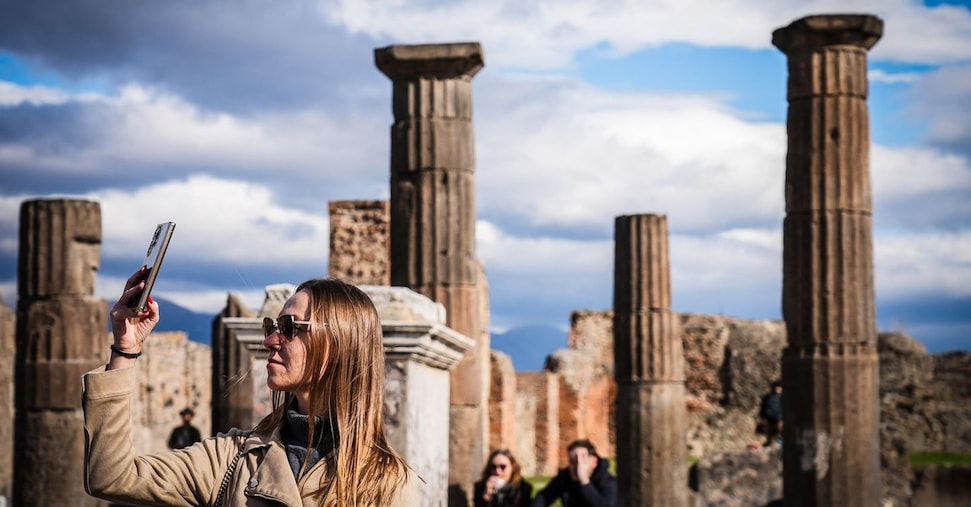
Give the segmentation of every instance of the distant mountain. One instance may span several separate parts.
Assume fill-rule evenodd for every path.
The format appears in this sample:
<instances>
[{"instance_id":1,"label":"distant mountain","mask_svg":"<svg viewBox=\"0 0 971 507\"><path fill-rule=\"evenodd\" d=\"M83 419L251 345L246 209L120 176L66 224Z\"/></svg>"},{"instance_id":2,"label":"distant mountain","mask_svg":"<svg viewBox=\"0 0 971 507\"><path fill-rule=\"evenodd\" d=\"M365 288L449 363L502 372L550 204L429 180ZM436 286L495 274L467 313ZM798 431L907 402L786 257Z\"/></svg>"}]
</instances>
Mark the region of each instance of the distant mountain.
<instances>
[{"instance_id":1,"label":"distant mountain","mask_svg":"<svg viewBox=\"0 0 971 507\"><path fill-rule=\"evenodd\" d=\"M516 371L542 371L546 357L556 350L567 347L567 332L551 326L537 324L513 328L503 333L491 333L491 348L506 353L511 357Z\"/></svg>"},{"instance_id":2,"label":"distant mountain","mask_svg":"<svg viewBox=\"0 0 971 507\"><path fill-rule=\"evenodd\" d=\"M159 309L162 318L154 330L159 331L181 331L187 333L189 340L209 345L211 341L211 332L212 322L217 314L197 313L180 306L169 300L158 297Z\"/></svg>"}]
</instances>

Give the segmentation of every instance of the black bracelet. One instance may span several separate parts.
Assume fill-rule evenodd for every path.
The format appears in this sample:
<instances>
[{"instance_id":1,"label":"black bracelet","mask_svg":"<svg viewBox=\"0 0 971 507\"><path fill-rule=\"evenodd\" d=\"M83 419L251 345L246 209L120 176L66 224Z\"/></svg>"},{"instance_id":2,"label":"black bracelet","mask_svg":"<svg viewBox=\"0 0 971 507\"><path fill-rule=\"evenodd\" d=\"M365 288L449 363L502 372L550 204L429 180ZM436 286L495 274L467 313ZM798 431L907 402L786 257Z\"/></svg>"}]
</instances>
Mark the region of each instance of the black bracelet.
<instances>
[{"instance_id":1,"label":"black bracelet","mask_svg":"<svg viewBox=\"0 0 971 507\"><path fill-rule=\"evenodd\" d=\"M130 353L122 351L116 344L111 344L110 347L111 351L125 358L131 359L135 359L142 355L141 351L137 353Z\"/></svg>"}]
</instances>

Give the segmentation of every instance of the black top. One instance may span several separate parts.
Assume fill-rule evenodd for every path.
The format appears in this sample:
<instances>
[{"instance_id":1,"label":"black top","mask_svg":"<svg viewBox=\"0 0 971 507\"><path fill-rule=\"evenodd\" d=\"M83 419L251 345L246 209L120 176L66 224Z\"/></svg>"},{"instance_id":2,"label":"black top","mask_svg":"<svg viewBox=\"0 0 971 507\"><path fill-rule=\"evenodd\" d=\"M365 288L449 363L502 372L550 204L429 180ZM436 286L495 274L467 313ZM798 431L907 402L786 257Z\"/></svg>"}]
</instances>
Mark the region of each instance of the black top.
<instances>
[{"instance_id":1,"label":"black top","mask_svg":"<svg viewBox=\"0 0 971 507\"><path fill-rule=\"evenodd\" d=\"M479 481L474 484L474 507L525 507L529 506L532 495L532 485L525 480L521 480L517 483L508 483L494 493L488 503L483 499L483 495L485 487L484 481Z\"/></svg>"},{"instance_id":2,"label":"black top","mask_svg":"<svg viewBox=\"0 0 971 507\"><path fill-rule=\"evenodd\" d=\"M168 446L172 449L179 449L190 446L193 444L202 440L201 435L198 429L190 424L183 424L173 429L168 440Z\"/></svg>"},{"instance_id":3,"label":"black top","mask_svg":"<svg viewBox=\"0 0 971 507\"><path fill-rule=\"evenodd\" d=\"M561 469L557 475L544 489L539 492L532 503L532 507L545 507L551 505L557 498L561 499L565 507L615 507L617 503L617 487L616 478L608 472L608 460L598 457L598 462L588 484L584 486L571 478L569 468Z\"/></svg>"},{"instance_id":4,"label":"black top","mask_svg":"<svg viewBox=\"0 0 971 507\"><path fill-rule=\"evenodd\" d=\"M306 457L307 465L303 472L308 471L323 457L336 448L339 439L335 420L330 417L315 417L315 445L309 447L309 416L299 414L295 409L291 408L286 411L281 428L281 439L286 451L289 462L295 478L299 479L300 470Z\"/></svg>"},{"instance_id":5,"label":"black top","mask_svg":"<svg viewBox=\"0 0 971 507\"><path fill-rule=\"evenodd\" d=\"M772 391L763 396L761 406L760 415L770 421L780 421L783 419L782 400L782 394L775 391Z\"/></svg>"}]
</instances>

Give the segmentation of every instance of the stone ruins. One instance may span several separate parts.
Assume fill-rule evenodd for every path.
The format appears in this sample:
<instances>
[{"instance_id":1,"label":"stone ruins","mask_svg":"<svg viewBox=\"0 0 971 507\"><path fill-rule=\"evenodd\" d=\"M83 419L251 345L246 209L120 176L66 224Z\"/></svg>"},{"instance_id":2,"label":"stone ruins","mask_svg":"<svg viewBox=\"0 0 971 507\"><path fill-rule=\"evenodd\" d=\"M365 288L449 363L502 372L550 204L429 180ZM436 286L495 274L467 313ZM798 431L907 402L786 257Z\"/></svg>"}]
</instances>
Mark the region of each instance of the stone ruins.
<instances>
[{"instance_id":1,"label":"stone ruins","mask_svg":"<svg viewBox=\"0 0 971 507\"><path fill-rule=\"evenodd\" d=\"M550 476L567 463L566 445L577 438L590 438L603 456L616 457L622 505L704 506L785 505L962 505L971 494L971 470L966 467L914 467L907 462L910 452L932 450L971 453L971 353L928 354L917 341L898 333L877 333L874 313L866 55L882 34L882 21L869 15L808 16L774 32L773 42L789 60L789 154L786 166L783 304L785 321L759 321L676 313L671 309L667 219L662 215L617 216L613 309L573 311L566 349L551 352L543 372L516 372L508 355L490 350L488 283L476 253L471 80L485 61L478 43L395 46L375 50L375 65L392 80L391 201L337 201L330 203L329 274L362 286L378 307L385 336L387 431L392 442L426 481L421 505L470 505L471 486L491 449L509 447L522 463L525 476ZM0 503L9 497L14 505L106 505L83 493L80 375L108 360L107 304L93 297L94 277L100 261L101 219L97 202L61 199L24 201L21 214L17 312L0 305L0 397L0 465ZM161 451L182 407L196 408L195 424L206 434L253 425L268 409L260 319L276 314L294 286L268 285L263 307L249 310L233 293L213 322L212 347L188 341L184 333L154 333L141 360L134 443L140 452ZM774 379L785 379L785 447L762 449L756 428L759 399Z\"/></svg>"},{"instance_id":2,"label":"stone ruins","mask_svg":"<svg viewBox=\"0 0 971 507\"><path fill-rule=\"evenodd\" d=\"M872 205L869 165L869 126L867 106L867 52L882 36L883 22L872 15L843 15L806 17L773 32L772 43L788 56L788 150L785 187L786 213L783 228L783 278L782 307L789 342L783 353L782 374L785 390L784 460L784 491L800 491L786 498L789 505L821 506L825 505L874 506L881 501L878 396L879 383L872 241Z\"/></svg>"}]
</instances>

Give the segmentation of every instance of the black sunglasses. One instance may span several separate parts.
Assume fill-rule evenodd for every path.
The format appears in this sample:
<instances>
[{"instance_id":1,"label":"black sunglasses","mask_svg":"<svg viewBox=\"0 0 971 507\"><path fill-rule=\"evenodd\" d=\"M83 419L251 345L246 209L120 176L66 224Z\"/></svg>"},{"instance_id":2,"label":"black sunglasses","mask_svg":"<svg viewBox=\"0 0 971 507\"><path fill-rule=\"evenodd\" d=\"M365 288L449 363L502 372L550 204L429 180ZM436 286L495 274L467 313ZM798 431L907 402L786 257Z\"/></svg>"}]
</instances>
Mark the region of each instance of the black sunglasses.
<instances>
[{"instance_id":1,"label":"black sunglasses","mask_svg":"<svg viewBox=\"0 0 971 507\"><path fill-rule=\"evenodd\" d=\"M264 337L268 337L277 331L284 337L286 341L290 341L294 339L296 331L305 331L310 329L311 321L302 321L296 320L296 316L287 314L288 315L282 315L275 320L269 317L264 317L263 322Z\"/></svg>"}]
</instances>

